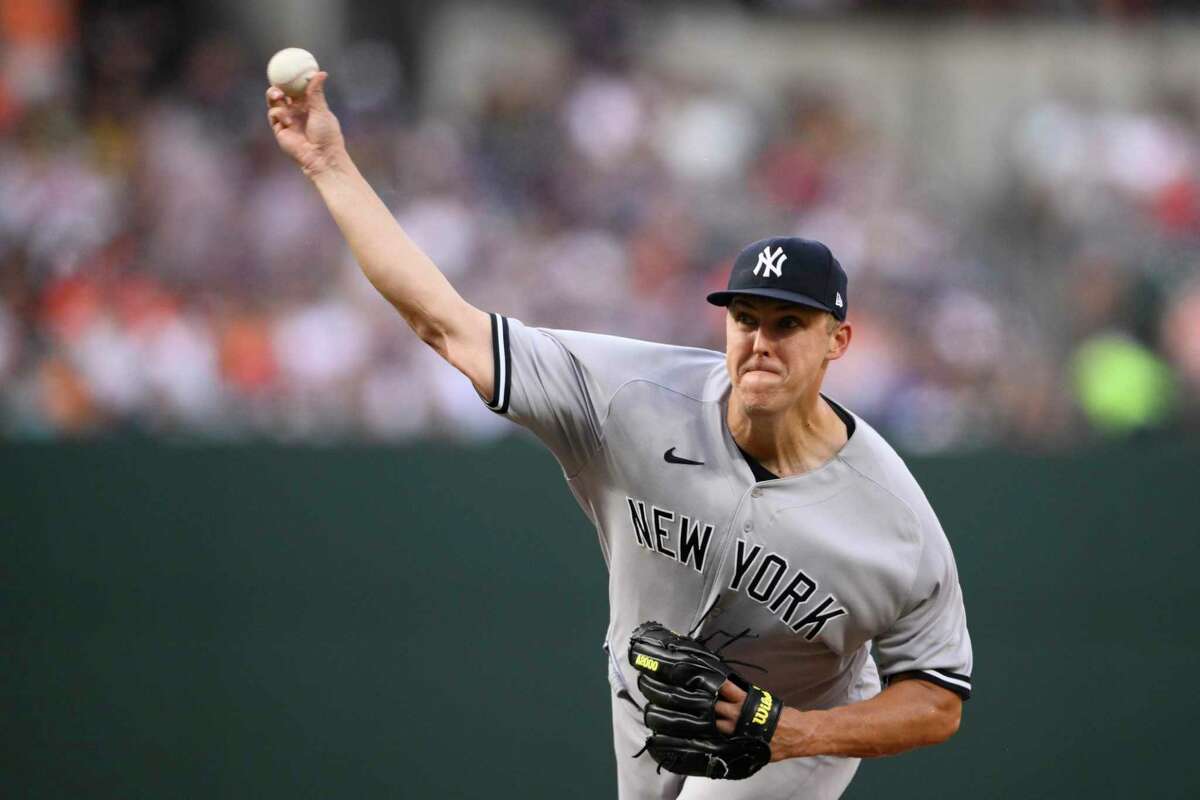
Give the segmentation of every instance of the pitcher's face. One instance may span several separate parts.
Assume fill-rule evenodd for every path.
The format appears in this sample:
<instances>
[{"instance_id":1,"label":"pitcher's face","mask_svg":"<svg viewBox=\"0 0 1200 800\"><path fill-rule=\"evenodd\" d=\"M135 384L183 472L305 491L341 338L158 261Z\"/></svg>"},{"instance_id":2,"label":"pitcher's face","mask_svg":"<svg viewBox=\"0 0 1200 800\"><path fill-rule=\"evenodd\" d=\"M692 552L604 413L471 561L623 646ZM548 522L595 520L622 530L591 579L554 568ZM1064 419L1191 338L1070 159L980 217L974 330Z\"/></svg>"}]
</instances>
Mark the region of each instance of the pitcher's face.
<instances>
[{"instance_id":1,"label":"pitcher's face","mask_svg":"<svg viewBox=\"0 0 1200 800\"><path fill-rule=\"evenodd\" d=\"M838 324L829 313L809 307L768 298L745 296L735 298L728 306L726 363L733 389L747 413L773 414L782 412L819 390L827 363L842 356L850 342L849 324Z\"/></svg>"}]
</instances>

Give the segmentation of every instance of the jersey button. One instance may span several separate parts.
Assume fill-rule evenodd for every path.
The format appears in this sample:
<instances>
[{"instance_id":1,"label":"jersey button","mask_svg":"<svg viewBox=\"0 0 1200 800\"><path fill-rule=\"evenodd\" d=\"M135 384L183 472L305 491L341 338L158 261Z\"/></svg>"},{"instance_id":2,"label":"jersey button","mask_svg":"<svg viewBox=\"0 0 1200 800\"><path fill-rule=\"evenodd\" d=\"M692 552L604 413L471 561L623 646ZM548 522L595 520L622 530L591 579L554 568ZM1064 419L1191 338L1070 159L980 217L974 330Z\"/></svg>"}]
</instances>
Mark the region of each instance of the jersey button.
<instances>
[{"instance_id":1,"label":"jersey button","mask_svg":"<svg viewBox=\"0 0 1200 800\"><path fill-rule=\"evenodd\" d=\"M763 492L761 488L755 487L757 488L752 489L751 494L751 498L758 498L762 496Z\"/></svg>"},{"instance_id":2,"label":"jersey button","mask_svg":"<svg viewBox=\"0 0 1200 800\"><path fill-rule=\"evenodd\" d=\"M743 523L743 529L745 532L749 532L753 530L753 524L750 520Z\"/></svg>"}]
</instances>

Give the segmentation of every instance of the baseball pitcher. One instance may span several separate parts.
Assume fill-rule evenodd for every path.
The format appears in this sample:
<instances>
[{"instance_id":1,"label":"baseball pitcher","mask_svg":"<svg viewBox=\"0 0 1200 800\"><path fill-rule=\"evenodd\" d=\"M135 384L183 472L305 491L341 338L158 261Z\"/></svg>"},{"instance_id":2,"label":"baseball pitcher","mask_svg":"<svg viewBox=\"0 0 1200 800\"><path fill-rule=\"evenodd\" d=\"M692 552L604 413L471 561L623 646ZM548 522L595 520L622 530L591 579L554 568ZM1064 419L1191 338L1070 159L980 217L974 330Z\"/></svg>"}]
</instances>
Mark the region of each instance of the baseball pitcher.
<instances>
[{"instance_id":1,"label":"baseball pitcher","mask_svg":"<svg viewBox=\"0 0 1200 800\"><path fill-rule=\"evenodd\" d=\"M892 754L949 739L959 727L962 702L971 694L972 653L954 558L936 515L901 459L869 424L820 392L826 369L845 354L852 340L846 273L824 244L792 237L751 243L733 262L727 290L708 295L709 302L727 308L725 353L571 331L545 330L470 306L407 236L353 164L324 95L325 73L317 73L300 99L267 90L268 118L281 149L296 161L324 200L369 281L398 310L419 337L468 378L489 408L530 429L554 453L581 508L596 527L609 572L610 623L605 638L620 798L839 798L863 758Z\"/></svg>"}]
</instances>

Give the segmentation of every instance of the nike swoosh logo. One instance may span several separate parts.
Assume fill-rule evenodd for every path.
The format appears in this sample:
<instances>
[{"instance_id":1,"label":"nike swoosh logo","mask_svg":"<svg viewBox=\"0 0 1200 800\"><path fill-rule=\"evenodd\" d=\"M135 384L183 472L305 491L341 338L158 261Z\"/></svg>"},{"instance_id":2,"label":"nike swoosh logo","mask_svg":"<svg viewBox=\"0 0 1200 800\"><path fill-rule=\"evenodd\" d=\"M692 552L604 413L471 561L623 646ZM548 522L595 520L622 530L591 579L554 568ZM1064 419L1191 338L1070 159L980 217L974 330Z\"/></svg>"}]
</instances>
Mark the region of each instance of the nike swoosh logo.
<instances>
[{"instance_id":1,"label":"nike swoosh logo","mask_svg":"<svg viewBox=\"0 0 1200 800\"><path fill-rule=\"evenodd\" d=\"M666 462L671 463L689 465L703 465L704 462L687 459L675 455L675 447L673 447L664 452L664 458Z\"/></svg>"}]
</instances>

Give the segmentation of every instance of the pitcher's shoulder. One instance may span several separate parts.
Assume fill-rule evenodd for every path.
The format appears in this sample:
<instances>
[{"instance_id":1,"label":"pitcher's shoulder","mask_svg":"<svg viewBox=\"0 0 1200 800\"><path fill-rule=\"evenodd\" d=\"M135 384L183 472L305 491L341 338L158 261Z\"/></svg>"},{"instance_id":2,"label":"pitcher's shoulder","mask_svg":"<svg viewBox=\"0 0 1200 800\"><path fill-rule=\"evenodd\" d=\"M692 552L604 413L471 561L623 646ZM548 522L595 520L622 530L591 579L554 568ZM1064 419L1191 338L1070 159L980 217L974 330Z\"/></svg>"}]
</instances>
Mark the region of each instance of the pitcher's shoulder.
<instances>
[{"instance_id":1,"label":"pitcher's shoulder","mask_svg":"<svg viewBox=\"0 0 1200 800\"><path fill-rule=\"evenodd\" d=\"M724 374L724 354L709 349L656 342L606 334L554 329L534 329L558 341L589 372L602 374L614 393L627 384L639 382L648 383L697 400L708 400L713 393L722 391L719 379L714 381L714 373Z\"/></svg>"},{"instance_id":2,"label":"pitcher's shoulder","mask_svg":"<svg viewBox=\"0 0 1200 800\"><path fill-rule=\"evenodd\" d=\"M924 492L902 457L876 429L860 417L854 414L856 425L855 432L839 456L863 479L877 486L916 517L920 528L928 530L930 522L934 520L932 509Z\"/></svg>"}]
</instances>

